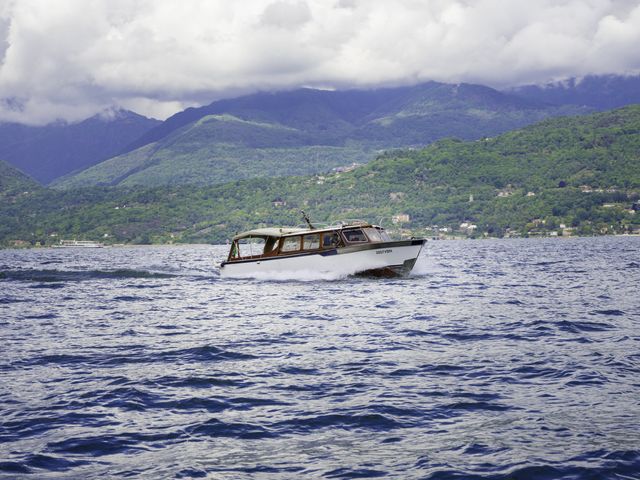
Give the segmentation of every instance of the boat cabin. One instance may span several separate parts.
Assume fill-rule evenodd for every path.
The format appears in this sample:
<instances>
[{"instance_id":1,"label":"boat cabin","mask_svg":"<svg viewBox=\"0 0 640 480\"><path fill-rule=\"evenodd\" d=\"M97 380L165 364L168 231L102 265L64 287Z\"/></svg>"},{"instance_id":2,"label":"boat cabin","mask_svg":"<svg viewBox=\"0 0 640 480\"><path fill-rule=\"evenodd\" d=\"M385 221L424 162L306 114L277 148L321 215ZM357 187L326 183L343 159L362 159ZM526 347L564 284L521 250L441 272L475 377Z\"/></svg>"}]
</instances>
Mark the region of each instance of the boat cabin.
<instances>
[{"instance_id":1,"label":"boat cabin","mask_svg":"<svg viewBox=\"0 0 640 480\"><path fill-rule=\"evenodd\" d=\"M325 251L367 243L377 243L390 241L388 234L381 227L362 222L356 224L342 225L316 229L300 228L263 228L244 232L234 237L227 261L233 261L311 253L321 253Z\"/></svg>"}]
</instances>

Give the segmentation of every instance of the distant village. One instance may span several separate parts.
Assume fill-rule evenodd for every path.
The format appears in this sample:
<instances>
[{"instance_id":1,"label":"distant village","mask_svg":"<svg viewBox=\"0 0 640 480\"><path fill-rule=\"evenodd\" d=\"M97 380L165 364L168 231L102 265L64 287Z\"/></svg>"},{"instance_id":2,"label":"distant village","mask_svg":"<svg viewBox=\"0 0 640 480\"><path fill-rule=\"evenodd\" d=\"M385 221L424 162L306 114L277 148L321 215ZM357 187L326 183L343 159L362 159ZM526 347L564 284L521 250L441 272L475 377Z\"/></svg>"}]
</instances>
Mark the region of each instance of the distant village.
<instances>
[{"instance_id":1,"label":"distant village","mask_svg":"<svg viewBox=\"0 0 640 480\"><path fill-rule=\"evenodd\" d=\"M477 224L470 220L463 221L459 223L443 225L435 224L420 228L411 227L412 218L409 213L398 212L391 216L391 225L385 225L389 232L399 237L420 237L425 236L432 239L445 240L472 238L508 238L531 237L565 237L585 235L640 235L640 202L631 200L624 202L603 204L600 208L607 209L614 209L633 217L638 216L638 221L625 225L593 225L591 229L586 229L584 224L581 228L561 221L551 221L541 218L534 218L522 228L508 228L498 234L491 232L483 231ZM512 185L497 190L495 194L496 198L508 198L517 194L523 194L527 197L535 197L537 193L530 191L524 193ZM582 185L578 188L583 194L596 193L617 193L618 189L612 188L603 189ZM390 192L389 197L390 203L400 203L407 195L403 192ZM354 164L333 169L334 174L338 174L358 168L360 164ZM273 206L278 208L287 206L287 201L279 197L272 200ZM318 175L315 180L319 184L324 184L326 176ZM470 193L468 203L474 203L474 196ZM562 181L558 188L565 188ZM584 222L588 227L591 222Z\"/></svg>"}]
</instances>

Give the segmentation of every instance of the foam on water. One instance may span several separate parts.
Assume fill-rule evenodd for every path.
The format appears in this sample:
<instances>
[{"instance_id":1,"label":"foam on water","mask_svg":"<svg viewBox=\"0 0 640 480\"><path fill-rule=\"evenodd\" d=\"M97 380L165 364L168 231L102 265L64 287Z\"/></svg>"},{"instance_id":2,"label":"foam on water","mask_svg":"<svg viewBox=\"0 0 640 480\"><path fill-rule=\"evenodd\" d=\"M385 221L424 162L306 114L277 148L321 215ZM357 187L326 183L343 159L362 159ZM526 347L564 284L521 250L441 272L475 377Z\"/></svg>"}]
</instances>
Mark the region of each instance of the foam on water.
<instances>
[{"instance_id":1,"label":"foam on water","mask_svg":"<svg viewBox=\"0 0 640 480\"><path fill-rule=\"evenodd\" d=\"M222 273L220 277L230 279L236 278L239 279L252 279L260 281L296 281L305 282L339 280L345 278L354 273L349 268L342 271L337 271L325 272L300 269L301 270L289 271L286 270L274 272L257 271L249 272L239 275L235 275L227 273Z\"/></svg>"},{"instance_id":2,"label":"foam on water","mask_svg":"<svg viewBox=\"0 0 640 480\"><path fill-rule=\"evenodd\" d=\"M411 276L424 276L429 274L433 271L433 267L430 262L428 254L425 247L416 261L416 262L413 268L410 273Z\"/></svg>"}]
</instances>

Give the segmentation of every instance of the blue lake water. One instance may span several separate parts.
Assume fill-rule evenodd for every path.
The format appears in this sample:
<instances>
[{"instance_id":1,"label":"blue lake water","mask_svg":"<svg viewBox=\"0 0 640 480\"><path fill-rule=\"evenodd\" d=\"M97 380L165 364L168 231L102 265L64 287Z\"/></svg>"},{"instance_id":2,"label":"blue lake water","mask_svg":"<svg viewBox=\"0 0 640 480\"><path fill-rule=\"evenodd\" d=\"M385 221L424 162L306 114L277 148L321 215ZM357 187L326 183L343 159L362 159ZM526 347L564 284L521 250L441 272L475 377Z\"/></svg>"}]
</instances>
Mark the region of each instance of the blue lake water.
<instances>
[{"instance_id":1,"label":"blue lake water","mask_svg":"<svg viewBox=\"0 0 640 480\"><path fill-rule=\"evenodd\" d=\"M143 247L74 250L52 249L0 251L0 478L152 478L275 479L320 478L469 479L640 479L640 237L429 242L412 277L401 279L355 279L266 281L221 279L215 267L227 252L223 246Z\"/></svg>"}]
</instances>

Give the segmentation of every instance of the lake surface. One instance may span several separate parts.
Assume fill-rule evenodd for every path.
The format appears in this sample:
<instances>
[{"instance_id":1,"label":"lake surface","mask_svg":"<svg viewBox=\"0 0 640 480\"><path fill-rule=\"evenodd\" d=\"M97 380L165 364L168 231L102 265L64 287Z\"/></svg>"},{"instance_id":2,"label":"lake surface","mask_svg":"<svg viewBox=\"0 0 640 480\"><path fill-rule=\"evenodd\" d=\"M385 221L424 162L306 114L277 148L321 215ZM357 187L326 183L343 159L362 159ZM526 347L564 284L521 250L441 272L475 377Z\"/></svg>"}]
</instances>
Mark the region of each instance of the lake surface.
<instances>
[{"instance_id":1,"label":"lake surface","mask_svg":"<svg viewBox=\"0 0 640 480\"><path fill-rule=\"evenodd\" d=\"M275 479L320 478L469 479L640 479L640 238L634 237L428 242L413 277L393 280L360 278L270 281L221 279L215 266L226 255L226 246L207 246L16 250L0 250L0 478L152 478Z\"/></svg>"}]
</instances>

